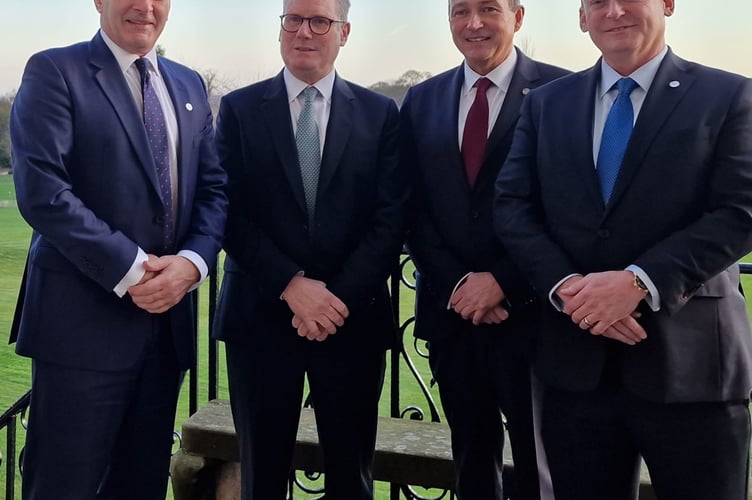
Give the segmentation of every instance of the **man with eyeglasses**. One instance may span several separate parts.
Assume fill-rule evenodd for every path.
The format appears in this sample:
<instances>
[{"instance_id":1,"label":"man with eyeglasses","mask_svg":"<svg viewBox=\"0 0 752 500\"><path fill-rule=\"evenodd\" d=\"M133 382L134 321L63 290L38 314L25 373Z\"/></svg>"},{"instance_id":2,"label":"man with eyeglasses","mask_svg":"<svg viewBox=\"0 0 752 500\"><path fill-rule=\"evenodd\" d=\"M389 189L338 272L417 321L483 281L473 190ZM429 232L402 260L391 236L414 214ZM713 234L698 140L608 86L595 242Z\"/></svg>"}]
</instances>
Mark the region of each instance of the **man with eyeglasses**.
<instances>
[{"instance_id":1,"label":"man with eyeglasses","mask_svg":"<svg viewBox=\"0 0 752 500\"><path fill-rule=\"evenodd\" d=\"M449 0L449 25L455 45L465 58L464 63L409 90L402 108L402 162L413 172L414 200L408 242L418 272L415 335L429 342L429 363L438 385L445 414L452 431L452 449L457 474L456 489L460 500L501 500L509 495L526 500L550 499L550 482L542 452L536 450L529 355L540 305L530 287L492 231L492 204L495 178L508 153L521 103L529 90L565 74L565 70L531 60L514 47L514 35L521 28L525 11L519 0ZM514 481L502 482L504 431L502 412L506 419L514 462Z\"/></svg>"},{"instance_id":2,"label":"man with eyeglasses","mask_svg":"<svg viewBox=\"0 0 752 500\"><path fill-rule=\"evenodd\" d=\"M223 99L218 118L217 145L221 161L228 174L229 217L225 237L225 273L217 311L215 335L226 343L230 398L241 450L242 498L246 500L284 500L288 482L306 375L316 418L324 463L327 500L363 500L373 498L372 472L378 403L383 381L386 351L395 337L395 325L385 281L396 263L404 239L403 220L408 184L400 172L398 157L398 111L393 101L340 78L334 70L335 59L350 34L349 0L289 0L284 3L279 40L285 68L277 76L233 92Z\"/></svg>"}]
</instances>

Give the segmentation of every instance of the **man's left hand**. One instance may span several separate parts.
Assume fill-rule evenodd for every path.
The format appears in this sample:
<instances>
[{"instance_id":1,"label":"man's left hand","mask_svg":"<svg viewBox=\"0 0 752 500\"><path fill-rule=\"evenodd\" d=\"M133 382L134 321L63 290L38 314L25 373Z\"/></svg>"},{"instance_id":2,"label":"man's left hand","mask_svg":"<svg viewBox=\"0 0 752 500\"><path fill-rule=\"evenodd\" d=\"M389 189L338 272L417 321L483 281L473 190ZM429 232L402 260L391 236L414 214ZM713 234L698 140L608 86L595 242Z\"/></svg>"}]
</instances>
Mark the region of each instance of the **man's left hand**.
<instances>
[{"instance_id":1,"label":"man's left hand","mask_svg":"<svg viewBox=\"0 0 752 500\"><path fill-rule=\"evenodd\" d=\"M572 321L595 334L604 334L615 323L630 316L636 309L640 301L644 299L645 293L634 286L634 277L631 271L608 271L588 274L572 284L559 289L557 293L566 298L564 312L571 316Z\"/></svg>"},{"instance_id":2,"label":"man's left hand","mask_svg":"<svg viewBox=\"0 0 752 500\"><path fill-rule=\"evenodd\" d=\"M191 261L181 256L168 255L160 257L151 257L143 265L147 273L156 273L155 277L143 283L130 287L128 291L134 303L139 307L151 313L162 313L167 311L181 300L190 288L200 280L200 272Z\"/></svg>"}]
</instances>

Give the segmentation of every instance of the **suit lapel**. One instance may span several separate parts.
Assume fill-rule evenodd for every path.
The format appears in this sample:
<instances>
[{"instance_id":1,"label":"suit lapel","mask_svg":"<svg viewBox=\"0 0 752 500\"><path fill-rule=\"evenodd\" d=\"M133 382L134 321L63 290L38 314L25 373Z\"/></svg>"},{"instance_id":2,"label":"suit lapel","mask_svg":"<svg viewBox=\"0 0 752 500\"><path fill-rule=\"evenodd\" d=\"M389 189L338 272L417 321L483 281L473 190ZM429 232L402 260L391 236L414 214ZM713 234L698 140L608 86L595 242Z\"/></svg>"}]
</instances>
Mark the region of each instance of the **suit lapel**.
<instances>
[{"instance_id":1,"label":"suit lapel","mask_svg":"<svg viewBox=\"0 0 752 500\"><path fill-rule=\"evenodd\" d=\"M600 184L593 157L593 127L596 89L601 75L600 60L593 67L577 74L577 80L570 85L556 98L557 114L560 118L556 125L561 134L550 134L561 138L561 142L556 142L555 147L559 148L562 161L571 161L571 164L563 164L561 168L570 168L575 171L572 177L576 183L572 188L586 197L601 211L604 206L601 193Z\"/></svg>"},{"instance_id":2,"label":"suit lapel","mask_svg":"<svg viewBox=\"0 0 752 500\"><path fill-rule=\"evenodd\" d=\"M129 139L133 145L140 165L156 193L160 193L156 172L142 118L139 113L130 90L114 56L104 42L99 33L90 41L90 63L98 69L95 73L95 78L103 92L113 107L126 132Z\"/></svg>"},{"instance_id":3,"label":"suit lapel","mask_svg":"<svg viewBox=\"0 0 752 500\"><path fill-rule=\"evenodd\" d=\"M318 193L325 192L341 162L353 125L354 103L355 97L347 83L337 75L333 88L331 108L327 129L319 176Z\"/></svg>"},{"instance_id":4,"label":"suit lapel","mask_svg":"<svg viewBox=\"0 0 752 500\"><path fill-rule=\"evenodd\" d=\"M282 71L270 82L263 99L261 109L270 130L270 135L274 143L274 149L279 158L283 170L290 184L295 199L303 213L307 212L304 189L297 154L297 149L294 138L290 112L290 106Z\"/></svg>"},{"instance_id":5,"label":"suit lapel","mask_svg":"<svg viewBox=\"0 0 752 500\"><path fill-rule=\"evenodd\" d=\"M491 151L498 146L499 142L511 131L517 122L519 115L522 101L524 97L530 89L539 79L539 74L535 65L532 61L519 51L516 52L518 58L514 72L501 109L488 140L486 151Z\"/></svg>"},{"instance_id":6,"label":"suit lapel","mask_svg":"<svg viewBox=\"0 0 752 500\"><path fill-rule=\"evenodd\" d=\"M447 189L447 198L456 201L458 211L467 209L464 205L468 199L469 189L458 139L458 119L460 95L464 81L464 66L462 64L448 74L446 79L438 83L436 90L431 96L428 114L415 118L420 121L420 126L426 128L426 134L432 138L430 143L439 149L434 156L435 160L425 166L430 170L426 175L442 179L441 185Z\"/></svg>"},{"instance_id":7,"label":"suit lapel","mask_svg":"<svg viewBox=\"0 0 752 500\"><path fill-rule=\"evenodd\" d=\"M685 71L683 61L677 57L669 50L661 64L652 83L639 114L632 133L614 189L611 199L608 206L612 207L625 192L634 177L639 170L652 143L664 127L666 122L693 83L694 78Z\"/></svg>"},{"instance_id":8,"label":"suit lapel","mask_svg":"<svg viewBox=\"0 0 752 500\"><path fill-rule=\"evenodd\" d=\"M176 216L179 220L182 211L178 208L185 206L185 196L187 192L187 179L194 173L185 171L187 163L183 161L190 157L192 146L192 137L190 123L193 110L193 105L187 107L186 105L190 103L188 94L183 83L170 72L170 68L164 64L160 60L159 65L160 74L162 75L171 98L177 121L178 129L178 146L177 161L178 200L176 210ZM179 221L178 219L176 227L178 227Z\"/></svg>"}]
</instances>

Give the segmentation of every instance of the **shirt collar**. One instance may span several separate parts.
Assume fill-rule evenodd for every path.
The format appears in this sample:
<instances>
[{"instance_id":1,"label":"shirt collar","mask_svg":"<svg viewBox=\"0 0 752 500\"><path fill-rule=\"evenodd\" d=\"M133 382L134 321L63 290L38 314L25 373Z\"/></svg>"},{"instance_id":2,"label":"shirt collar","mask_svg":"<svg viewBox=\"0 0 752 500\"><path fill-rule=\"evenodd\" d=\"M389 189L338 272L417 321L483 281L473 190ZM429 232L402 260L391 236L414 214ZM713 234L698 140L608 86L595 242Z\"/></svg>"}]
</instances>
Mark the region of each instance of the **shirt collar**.
<instances>
[{"instance_id":1,"label":"shirt collar","mask_svg":"<svg viewBox=\"0 0 752 500\"><path fill-rule=\"evenodd\" d=\"M647 92L651 85L660 65L668 51L668 46L664 46L664 48L655 56L628 76L634 80L643 91ZM600 87L598 93L598 98L602 99L606 94L622 76L611 67L608 64L603 58L601 64L601 78Z\"/></svg>"},{"instance_id":2,"label":"shirt collar","mask_svg":"<svg viewBox=\"0 0 752 500\"><path fill-rule=\"evenodd\" d=\"M466 95L470 93L472 89L475 85L478 79L485 77L489 79L493 84L503 92L506 93L510 85L517 60L517 50L513 48L508 57L498 66L491 71L486 75L480 75L470 68L466 60L464 63L464 81L462 89L462 95Z\"/></svg>"},{"instance_id":3,"label":"shirt collar","mask_svg":"<svg viewBox=\"0 0 752 500\"><path fill-rule=\"evenodd\" d=\"M122 72L125 73L140 56L136 54L130 54L110 39L104 31L100 29L100 33L105 43L111 51L115 58ZM157 60L156 48L152 48L147 54L142 57L148 59L157 75L161 76L158 65Z\"/></svg>"},{"instance_id":4,"label":"shirt collar","mask_svg":"<svg viewBox=\"0 0 752 500\"><path fill-rule=\"evenodd\" d=\"M291 102L297 98L303 90L309 86L315 87L328 103L330 103L336 74L335 70L333 70L323 78L317 82L311 85L297 78L285 67L283 71L283 75L289 102Z\"/></svg>"}]
</instances>

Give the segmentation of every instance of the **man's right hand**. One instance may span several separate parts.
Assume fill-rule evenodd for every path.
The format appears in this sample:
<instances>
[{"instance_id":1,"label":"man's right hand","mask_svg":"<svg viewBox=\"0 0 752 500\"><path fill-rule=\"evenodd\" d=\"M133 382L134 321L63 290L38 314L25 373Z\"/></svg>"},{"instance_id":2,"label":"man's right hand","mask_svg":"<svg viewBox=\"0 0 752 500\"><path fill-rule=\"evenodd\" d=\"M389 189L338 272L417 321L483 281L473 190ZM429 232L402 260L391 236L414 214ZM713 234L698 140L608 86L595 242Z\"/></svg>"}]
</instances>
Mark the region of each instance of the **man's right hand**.
<instances>
[{"instance_id":1,"label":"man's right hand","mask_svg":"<svg viewBox=\"0 0 752 500\"><path fill-rule=\"evenodd\" d=\"M282 294L282 298L288 305L294 314L293 325L297 330L299 335L312 340L323 340L329 335L336 333L338 327L344 326L345 319L349 316L349 311L346 305L335 295L328 290L324 282L307 278L303 276L294 276Z\"/></svg>"}]
</instances>

